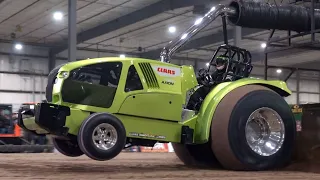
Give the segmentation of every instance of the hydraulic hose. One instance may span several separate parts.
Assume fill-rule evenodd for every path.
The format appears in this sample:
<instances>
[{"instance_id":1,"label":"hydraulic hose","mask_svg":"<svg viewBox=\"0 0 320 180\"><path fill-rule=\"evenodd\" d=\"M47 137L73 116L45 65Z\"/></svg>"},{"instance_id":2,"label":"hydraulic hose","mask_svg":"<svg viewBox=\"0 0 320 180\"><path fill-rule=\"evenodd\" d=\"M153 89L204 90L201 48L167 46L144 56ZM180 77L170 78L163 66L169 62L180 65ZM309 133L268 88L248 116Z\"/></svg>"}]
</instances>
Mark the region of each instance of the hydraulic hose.
<instances>
[{"instance_id":1,"label":"hydraulic hose","mask_svg":"<svg viewBox=\"0 0 320 180\"><path fill-rule=\"evenodd\" d=\"M298 32L305 32L311 30L311 11L308 7L287 4L285 5L280 5L270 4L263 2L259 2L239 0L233 0L229 5L229 7L235 10L235 13L229 14L228 19L231 23L238 26L250 28L267 29L290 30ZM315 9L314 13L315 25L315 29L320 28L320 9Z\"/></svg>"}]
</instances>

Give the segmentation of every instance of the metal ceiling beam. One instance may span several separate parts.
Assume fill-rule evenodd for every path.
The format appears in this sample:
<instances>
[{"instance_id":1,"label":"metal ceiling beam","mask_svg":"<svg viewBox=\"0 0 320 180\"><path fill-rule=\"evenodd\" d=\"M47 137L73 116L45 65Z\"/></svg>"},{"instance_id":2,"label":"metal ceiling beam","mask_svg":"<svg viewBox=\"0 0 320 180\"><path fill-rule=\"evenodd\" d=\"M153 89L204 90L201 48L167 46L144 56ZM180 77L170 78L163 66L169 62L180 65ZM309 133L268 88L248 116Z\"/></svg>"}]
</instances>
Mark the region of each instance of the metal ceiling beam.
<instances>
[{"instance_id":1,"label":"metal ceiling beam","mask_svg":"<svg viewBox=\"0 0 320 180\"><path fill-rule=\"evenodd\" d=\"M117 54L117 55L121 54L121 52L116 50L102 49L89 48L81 47L77 47L77 50L83 51L96 52L106 53ZM134 56L138 56L139 58L139 53L129 52L125 52L126 55Z\"/></svg>"},{"instance_id":2,"label":"metal ceiling beam","mask_svg":"<svg viewBox=\"0 0 320 180\"><path fill-rule=\"evenodd\" d=\"M47 59L50 57L48 56L33 54L29 54L17 53L1 52L0 50L0 55L11 56L17 56L27 58L36 58ZM56 57L57 60L68 60L68 58L64 57ZM81 60L79 59L78 59L76 60Z\"/></svg>"},{"instance_id":3,"label":"metal ceiling beam","mask_svg":"<svg viewBox=\"0 0 320 180\"><path fill-rule=\"evenodd\" d=\"M306 51L302 49L290 49L290 50L274 52L275 53L269 53L268 55L268 59L271 60L277 58L284 57L288 56L297 55ZM263 61L265 57L264 56L264 52L262 51L258 52L251 52L252 58L252 62L256 62ZM172 59L175 60L185 60L196 61L205 62L209 62L210 58L209 56L208 59L204 59L184 57L178 56L173 56Z\"/></svg>"},{"instance_id":4,"label":"metal ceiling beam","mask_svg":"<svg viewBox=\"0 0 320 180\"><path fill-rule=\"evenodd\" d=\"M32 42L23 42L23 45L33 46L34 47L49 48L54 48L61 47L55 44L40 43ZM14 44L15 42L14 40L0 39L0 43L9 44Z\"/></svg>"},{"instance_id":5,"label":"metal ceiling beam","mask_svg":"<svg viewBox=\"0 0 320 180\"><path fill-rule=\"evenodd\" d=\"M218 32L213 34L195 39L190 41L179 50L178 52L186 51L187 50L196 49L204 46L211 45L217 43L221 43L222 44L224 40L223 34L222 32ZM153 50L143 53L141 53L140 57L153 59L157 59L160 57L160 53L162 49L163 48L158 48L160 49ZM241 36L245 36L263 31L264 30L258 29L246 28L242 28L241 34L243 35ZM233 39L232 34L234 30L235 29L228 29L227 32L229 38L227 39Z\"/></svg>"},{"instance_id":6,"label":"metal ceiling beam","mask_svg":"<svg viewBox=\"0 0 320 180\"><path fill-rule=\"evenodd\" d=\"M145 7L111 21L102 24L95 27L82 32L77 34L77 44L87 41L94 38L111 32L138 22L147 19L165 12L170 10L197 5L206 4L210 4L216 0L162 0L158 2ZM59 53L67 49L69 47L65 44L64 46L54 49L53 53Z\"/></svg>"}]
</instances>

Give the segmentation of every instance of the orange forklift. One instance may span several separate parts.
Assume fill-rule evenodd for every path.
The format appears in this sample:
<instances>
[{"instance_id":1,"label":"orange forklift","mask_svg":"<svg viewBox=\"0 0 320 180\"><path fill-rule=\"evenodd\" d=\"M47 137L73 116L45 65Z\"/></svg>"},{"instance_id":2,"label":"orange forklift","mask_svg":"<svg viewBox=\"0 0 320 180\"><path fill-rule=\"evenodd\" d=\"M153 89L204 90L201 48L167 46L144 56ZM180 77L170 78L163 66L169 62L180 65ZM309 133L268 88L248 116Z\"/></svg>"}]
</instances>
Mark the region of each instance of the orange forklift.
<instances>
[{"instance_id":1,"label":"orange forklift","mask_svg":"<svg viewBox=\"0 0 320 180\"><path fill-rule=\"evenodd\" d=\"M41 136L34 134L30 134L30 132L25 132L22 128L17 125L18 113L12 112L12 105L8 104L0 104L0 153L10 153L31 152L29 153L52 151L53 147L47 143L47 140L45 136ZM36 103L24 103L19 107L30 112L29 115L33 117L33 108Z\"/></svg>"},{"instance_id":2,"label":"orange forklift","mask_svg":"<svg viewBox=\"0 0 320 180\"><path fill-rule=\"evenodd\" d=\"M1 145L12 144L21 145L22 143L21 136L22 138L22 129L15 123L13 118L14 118L12 110L12 105L6 104L0 104L0 143Z\"/></svg>"}]
</instances>

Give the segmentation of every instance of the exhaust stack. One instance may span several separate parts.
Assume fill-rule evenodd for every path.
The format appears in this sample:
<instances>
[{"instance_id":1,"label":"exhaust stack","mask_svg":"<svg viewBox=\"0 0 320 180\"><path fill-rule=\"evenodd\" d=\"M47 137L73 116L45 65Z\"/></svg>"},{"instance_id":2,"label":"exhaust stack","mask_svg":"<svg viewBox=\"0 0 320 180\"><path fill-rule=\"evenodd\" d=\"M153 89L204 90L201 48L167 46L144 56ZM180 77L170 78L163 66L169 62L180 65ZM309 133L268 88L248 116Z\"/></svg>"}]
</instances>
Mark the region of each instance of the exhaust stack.
<instances>
[{"instance_id":1,"label":"exhaust stack","mask_svg":"<svg viewBox=\"0 0 320 180\"><path fill-rule=\"evenodd\" d=\"M224 6L226 5L219 4L218 6L212 7L210 11L203 16L203 17L196 20L194 24L178 37L172 41L170 41L168 45L164 47L160 55L160 61L163 62L170 62L170 59L173 54L178 50L191 38L208 25L218 17L221 15L226 14L231 14L229 15L235 14L236 11L231 8Z\"/></svg>"}]
</instances>

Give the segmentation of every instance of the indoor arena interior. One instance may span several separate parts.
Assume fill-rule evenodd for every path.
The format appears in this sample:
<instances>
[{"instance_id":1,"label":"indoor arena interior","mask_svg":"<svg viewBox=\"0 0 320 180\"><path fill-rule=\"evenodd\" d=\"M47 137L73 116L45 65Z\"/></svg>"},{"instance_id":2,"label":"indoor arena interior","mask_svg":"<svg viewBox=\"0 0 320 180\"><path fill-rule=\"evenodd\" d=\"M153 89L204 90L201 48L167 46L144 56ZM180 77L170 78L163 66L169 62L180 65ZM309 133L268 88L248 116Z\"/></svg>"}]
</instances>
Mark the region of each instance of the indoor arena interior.
<instances>
[{"instance_id":1,"label":"indoor arena interior","mask_svg":"<svg viewBox=\"0 0 320 180\"><path fill-rule=\"evenodd\" d=\"M192 180L198 179L233 180L265 180L275 179L320 180L320 0L0 0L0 180L59 179L67 180L110 179L141 180L175 179Z\"/></svg>"}]
</instances>

